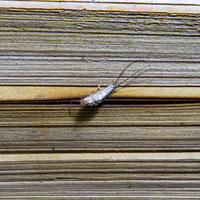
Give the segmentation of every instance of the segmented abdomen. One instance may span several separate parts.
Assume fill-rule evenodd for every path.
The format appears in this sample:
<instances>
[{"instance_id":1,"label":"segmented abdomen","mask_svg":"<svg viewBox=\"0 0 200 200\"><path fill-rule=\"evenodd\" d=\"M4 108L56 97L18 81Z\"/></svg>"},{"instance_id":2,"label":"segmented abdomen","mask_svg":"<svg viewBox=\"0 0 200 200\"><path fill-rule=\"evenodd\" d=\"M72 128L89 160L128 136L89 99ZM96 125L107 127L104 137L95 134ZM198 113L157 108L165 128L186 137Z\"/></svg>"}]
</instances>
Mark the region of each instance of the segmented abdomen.
<instances>
[{"instance_id":1,"label":"segmented abdomen","mask_svg":"<svg viewBox=\"0 0 200 200\"><path fill-rule=\"evenodd\" d=\"M116 87L117 86L113 84L111 85L110 85L101 90L96 92L96 95L99 96L100 99L104 99L110 95Z\"/></svg>"},{"instance_id":2,"label":"segmented abdomen","mask_svg":"<svg viewBox=\"0 0 200 200\"><path fill-rule=\"evenodd\" d=\"M88 103L87 104L87 105L91 105L91 106L100 104L101 102L113 92L113 90L115 90L117 86L115 84L111 84L113 85L110 85L103 89L98 91L93 94L92 94L89 96L84 98L83 100Z\"/></svg>"}]
</instances>

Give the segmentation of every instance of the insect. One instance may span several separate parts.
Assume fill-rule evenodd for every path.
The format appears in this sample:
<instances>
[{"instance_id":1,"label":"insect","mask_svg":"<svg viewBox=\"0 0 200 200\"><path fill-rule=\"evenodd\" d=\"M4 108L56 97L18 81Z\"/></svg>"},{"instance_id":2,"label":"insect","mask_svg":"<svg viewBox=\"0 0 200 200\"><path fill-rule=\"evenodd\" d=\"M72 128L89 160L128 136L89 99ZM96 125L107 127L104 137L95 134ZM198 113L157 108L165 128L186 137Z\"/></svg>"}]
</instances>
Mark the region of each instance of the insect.
<instances>
[{"instance_id":1,"label":"insect","mask_svg":"<svg viewBox=\"0 0 200 200\"><path fill-rule=\"evenodd\" d=\"M90 93L90 95L84 98L80 101L81 105L86 106L96 106L101 104L105 99L106 98L112 94L115 90L117 88L129 79L131 78L138 73L144 70L144 69L149 66L146 66L140 69L134 73L129 77L120 82L119 81L120 78L127 68L131 66L134 63L131 63L125 67L121 72L114 83L108 86L101 90L99 85L98 88L96 92L94 93Z\"/></svg>"}]
</instances>

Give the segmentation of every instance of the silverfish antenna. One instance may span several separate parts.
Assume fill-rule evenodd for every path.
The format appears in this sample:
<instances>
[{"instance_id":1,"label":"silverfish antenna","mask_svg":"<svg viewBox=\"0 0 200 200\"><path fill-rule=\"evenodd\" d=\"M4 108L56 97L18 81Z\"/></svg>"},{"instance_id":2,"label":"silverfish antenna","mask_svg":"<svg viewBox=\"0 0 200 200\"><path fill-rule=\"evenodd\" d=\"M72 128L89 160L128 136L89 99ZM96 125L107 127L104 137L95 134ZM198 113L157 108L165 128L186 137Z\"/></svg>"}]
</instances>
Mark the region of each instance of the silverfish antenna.
<instances>
[{"instance_id":1,"label":"silverfish antenna","mask_svg":"<svg viewBox=\"0 0 200 200\"><path fill-rule=\"evenodd\" d=\"M130 76L125 79L119 83L117 85L117 80L115 83L117 86L118 87L129 79L132 78L137 74L141 72L144 72L145 71L148 66L149 68L149 65L146 66L141 68L135 72ZM133 64L133 63L129 64L123 71L124 72L129 66ZM121 72L120 75L117 79L118 80L122 74Z\"/></svg>"},{"instance_id":2,"label":"silverfish antenna","mask_svg":"<svg viewBox=\"0 0 200 200\"><path fill-rule=\"evenodd\" d=\"M115 82L114 83L115 85L119 85L117 83L119 79L128 67L130 67L133 63L133 62L129 64L121 71L121 72L118 76Z\"/></svg>"}]
</instances>

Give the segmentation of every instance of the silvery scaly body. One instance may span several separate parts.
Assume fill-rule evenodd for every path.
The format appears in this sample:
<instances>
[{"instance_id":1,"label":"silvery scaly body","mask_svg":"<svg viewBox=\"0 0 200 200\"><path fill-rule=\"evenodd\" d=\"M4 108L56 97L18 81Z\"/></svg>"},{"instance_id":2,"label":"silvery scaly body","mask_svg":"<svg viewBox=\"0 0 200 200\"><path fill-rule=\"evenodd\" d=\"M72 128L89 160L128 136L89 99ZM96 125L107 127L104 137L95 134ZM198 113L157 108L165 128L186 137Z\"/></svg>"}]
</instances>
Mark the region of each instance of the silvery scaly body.
<instances>
[{"instance_id":1,"label":"silvery scaly body","mask_svg":"<svg viewBox=\"0 0 200 200\"><path fill-rule=\"evenodd\" d=\"M97 92L93 93L92 92L89 96L85 97L82 101L81 99L81 104L84 105L92 106L96 106L102 103L106 97L108 97L117 87L117 85L116 84L112 84L108 86L101 90L97 90Z\"/></svg>"},{"instance_id":2,"label":"silvery scaly body","mask_svg":"<svg viewBox=\"0 0 200 200\"><path fill-rule=\"evenodd\" d=\"M100 91L98 87L98 90L94 93L90 93L90 95L84 98L80 101L82 106L96 106L102 103L104 100L106 98L117 88L122 84L125 82L134 75L141 71L148 66L144 67L140 69L134 73L129 77L125 78L125 80L124 80L119 83L118 82L119 79L124 72L128 67L132 65L132 63L131 63L125 67L121 72L117 78L114 84L112 84L108 86L101 90Z\"/></svg>"}]
</instances>

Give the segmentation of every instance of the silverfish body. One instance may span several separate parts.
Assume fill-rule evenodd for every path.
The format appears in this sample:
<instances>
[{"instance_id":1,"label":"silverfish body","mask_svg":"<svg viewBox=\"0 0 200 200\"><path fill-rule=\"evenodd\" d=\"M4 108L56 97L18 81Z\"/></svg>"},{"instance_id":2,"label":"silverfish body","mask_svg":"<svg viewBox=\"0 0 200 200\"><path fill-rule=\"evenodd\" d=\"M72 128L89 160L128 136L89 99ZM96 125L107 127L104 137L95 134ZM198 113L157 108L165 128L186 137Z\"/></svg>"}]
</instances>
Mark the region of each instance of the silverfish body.
<instances>
[{"instance_id":1,"label":"silverfish body","mask_svg":"<svg viewBox=\"0 0 200 200\"><path fill-rule=\"evenodd\" d=\"M84 98L80 101L81 105L86 106L96 106L102 103L105 99L106 98L117 88L123 83L125 82L134 75L141 71L148 66L146 66L140 69L134 73L129 77L128 77L124 80L119 83L117 83L119 79L124 72L128 67L132 65L132 63L131 63L125 67L121 72L117 78L114 84L112 84L108 86L101 90L99 90L99 87L95 93L90 93L90 95Z\"/></svg>"},{"instance_id":2,"label":"silverfish body","mask_svg":"<svg viewBox=\"0 0 200 200\"><path fill-rule=\"evenodd\" d=\"M117 87L117 85L116 84L112 84L108 86L101 90L97 90L95 93L91 93L90 95L86 97L82 100L81 101L81 105L92 106L96 106L102 103L106 97L108 97Z\"/></svg>"}]
</instances>

